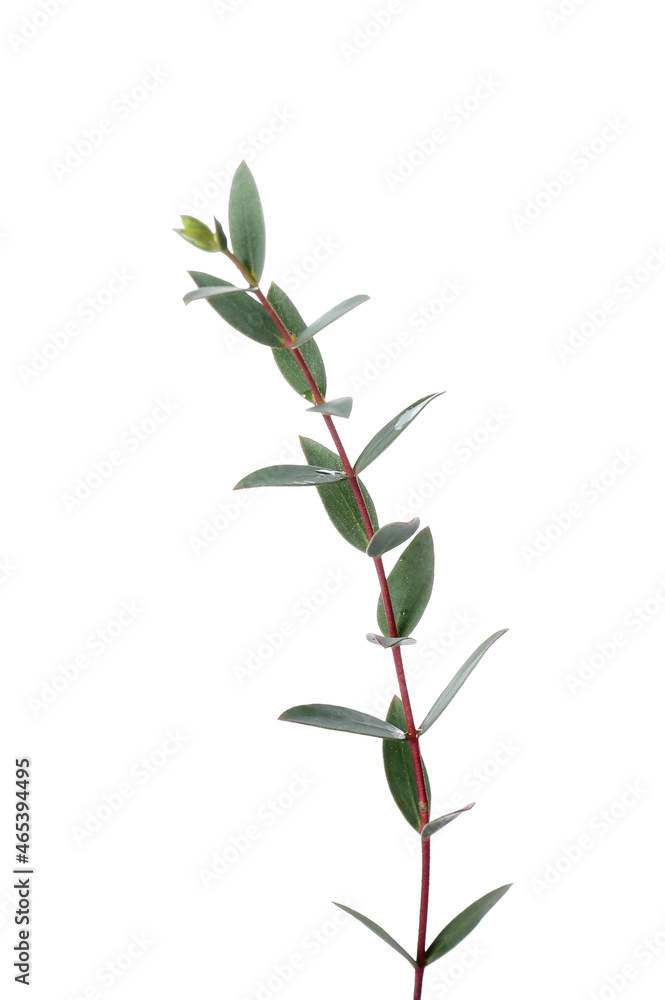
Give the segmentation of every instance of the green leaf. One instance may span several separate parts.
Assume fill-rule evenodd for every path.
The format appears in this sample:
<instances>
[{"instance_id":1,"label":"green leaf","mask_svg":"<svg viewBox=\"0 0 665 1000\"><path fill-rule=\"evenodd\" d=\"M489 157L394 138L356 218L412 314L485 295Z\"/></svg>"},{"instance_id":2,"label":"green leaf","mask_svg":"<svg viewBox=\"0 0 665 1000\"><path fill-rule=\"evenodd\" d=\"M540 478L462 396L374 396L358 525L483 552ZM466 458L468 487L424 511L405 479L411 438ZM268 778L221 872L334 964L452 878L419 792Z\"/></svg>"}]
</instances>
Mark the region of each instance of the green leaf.
<instances>
[{"instance_id":1,"label":"green leaf","mask_svg":"<svg viewBox=\"0 0 665 1000\"><path fill-rule=\"evenodd\" d=\"M272 347L283 347L283 339L282 335L267 312L251 294L244 292L243 293L224 295L208 300L212 308L235 329L259 343ZM234 287L228 282L203 272L189 271L190 275L198 287Z\"/></svg>"},{"instance_id":2,"label":"green leaf","mask_svg":"<svg viewBox=\"0 0 665 1000\"><path fill-rule=\"evenodd\" d=\"M273 354L277 365L286 380L298 394L314 403L314 397L303 372L291 350L283 349L274 349ZM290 334L295 336L304 330L306 325L292 301L276 284L272 283L267 296L269 302ZM325 369L318 346L314 341L304 346L301 353L311 372L320 394L325 396L327 386Z\"/></svg>"},{"instance_id":3,"label":"green leaf","mask_svg":"<svg viewBox=\"0 0 665 1000\"><path fill-rule=\"evenodd\" d=\"M419 832L421 827L416 778L411 747L406 739L401 743L390 741L383 741L383 757L386 776L391 793L398 807L409 824ZM398 696L394 696L387 714L386 721L406 733L407 725L402 701ZM427 796L429 802L431 794L428 776L423 762Z\"/></svg>"},{"instance_id":4,"label":"green leaf","mask_svg":"<svg viewBox=\"0 0 665 1000\"><path fill-rule=\"evenodd\" d=\"M193 217L185 215L181 217L184 229L175 229L174 231L180 235L188 242L200 249L210 252L219 252L220 248L215 236L209 228L199 220Z\"/></svg>"},{"instance_id":5,"label":"green leaf","mask_svg":"<svg viewBox=\"0 0 665 1000\"><path fill-rule=\"evenodd\" d=\"M464 812L469 810L476 804L473 802L468 805L460 809L444 815L428 822L422 829L421 834L422 838L428 838L452 821Z\"/></svg>"},{"instance_id":6,"label":"green leaf","mask_svg":"<svg viewBox=\"0 0 665 1000\"><path fill-rule=\"evenodd\" d=\"M220 223L215 216L214 218L216 235L218 244L221 251L226 251L228 248L228 243L226 235Z\"/></svg>"},{"instance_id":7,"label":"green leaf","mask_svg":"<svg viewBox=\"0 0 665 1000\"><path fill-rule=\"evenodd\" d=\"M222 295L231 294L250 291L250 288L242 288L229 284L220 285L195 289L187 293L183 298L184 304L189 304L193 301L202 300L209 300Z\"/></svg>"},{"instance_id":8,"label":"green leaf","mask_svg":"<svg viewBox=\"0 0 665 1000\"><path fill-rule=\"evenodd\" d=\"M333 483L345 478L343 473L341 474L333 470L306 465L278 465L259 469L240 480L233 489L270 486L298 486L319 485Z\"/></svg>"},{"instance_id":9,"label":"green leaf","mask_svg":"<svg viewBox=\"0 0 665 1000\"><path fill-rule=\"evenodd\" d=\"M330 415L345 418L349 417L352 409L353 401L352 397L347 396L329 400L317 405L308 408L306 412L312 412ZM303 356L305 349L307 348L303 348Z\"/></svg>"},{"instance_id":10,"label":"green leaf","mask_svg":"<svg viewBox=\"0 0 665 1000\"><path fill-rule=\"evenodd\" d=\"M406 637L402 638L396 637L389 637L372 633L367 633L366 637L370 642L383 648L392 648L398 646L415 644L416 640L411 637Z\"/></svg>"},{"instance_id":11,"label":"green leaf","mask_svg":"<svg viewBox=\"0 0 665 1000\"><path fill-rule=\"evenodd\" d=\"M490 892L473 903L452 920L440 933L434 940L427 949L425 958L427 966L447 953L464 939L478 924L494 905L498 902L512 885L508 884Z\"/></svg>"},{"instance_id":12,"label":"green leaf","mask_svg":"<svg viewBox=\"0 0 665 1000\"><path fill-rule=\"evenodd\" d=\"M420 519L416 517L409 522L391 522L378 529L373 536L366 550L368 555L373 558L379 557L408 540L419 529Z\"/></svg>"},{"instance_id":13,"label":"green leaf","mask_svg":"<svg viewBox=\"0 0 665 1000\"><path fill-rule=\"evenodd\" d=\"M422 616L431 596L434 572L434 558L433 543L430 528L425 528L416 535L400 557L388 577L388 586L394 613L397 633L399 636L410 635ZM389 635L389 630L382 597L379 597L377 612L379 628L385 635Z\"/></svg>"},{"instance_id":14,"label":"green leaf","mask_svg":"<svg viewBox=\"0 0 665 1000\"><path fill-rule=\"evenodd\" d=\"M294 348L298 348L312 338L323 329L362 303L368 300L369 296L365 295L356 295L342 302L329 310L310 325L299 335L293 345Z\"/></svg>"},{"instance_id":15,"label":"green leaf","mask_svg":"<svg viewBox=\"0 0 665 1000\"><path fill-rule=\"evenodd\" d=\"M391 740L405 740L404 734L399 728L373 716L351 709L339 706L323 704L312 704L293 707L280 715L278 719L307 725L365 735Z\"/></svg>"},{"instance_id":16,"label":"green leaf","mask_svg":"<svg viewBox=\"0 0 665 1000\"><path fill-rule=\"evenodd\" d=\"M475 667L493 643L508 630L504 629L495 633L482 643L466 661L447 686L429 711L419 728L420 732L423 733L428 730L445 709L462 686Z\"/></svg>"},{"instance_id":17,"label":"green leaf","mask_svg":"<svg viewBox=\"0 0 665 1000\"><path fill-rule=\"evenodd\" d=\"M266 239L263 212L256 184L247 164L243 161L238 167L234 175L230 191L229 210L229 230L234 255L246 268L254 282L258 283L262 274L265 260Z\"/></svg>"},{"instance_id":18,"label":"green leaf","mask_svg":"<svg viewBox=\"0 0 665 1000\"><path fill-rule=\"evenodd\" d=\"M346 479L318 491L325 509L333 524L340 533L350 544L364 552L369 540L350 482ZM306 460L312 465L321 466L343 472L342 462L334 452L310 438L300 436L300 441ZM375 530L378 524L374 504L363 484L358 480L359 485L369 513L372 526Z\"/></svg>"},{"instance_id":19,"label":"green leaf","mask_svg":"<svg viewBox=\"0 0 665 1000\"><path fill-rule=\"evenodd\" d=\"M389 934L373 921L357 911L347 906L333 901L335 905L354 917L358 920L385 942L397 951L401 955L415 968L416 962L401 945L398 944Z\"/></svg>"},{"instance_id":20,"label":"green leaf","mask_svg":"<svg viewBox=\"0 0 665 1000\"><path fill-rule=\"evenodd\" d=\"M376 459L403 431L431 400L443 394L439 392L425 397L403 410L377 433L363 450L357 460L354 467L354 472L360 472Z\"/></svg>"}]
</instances>

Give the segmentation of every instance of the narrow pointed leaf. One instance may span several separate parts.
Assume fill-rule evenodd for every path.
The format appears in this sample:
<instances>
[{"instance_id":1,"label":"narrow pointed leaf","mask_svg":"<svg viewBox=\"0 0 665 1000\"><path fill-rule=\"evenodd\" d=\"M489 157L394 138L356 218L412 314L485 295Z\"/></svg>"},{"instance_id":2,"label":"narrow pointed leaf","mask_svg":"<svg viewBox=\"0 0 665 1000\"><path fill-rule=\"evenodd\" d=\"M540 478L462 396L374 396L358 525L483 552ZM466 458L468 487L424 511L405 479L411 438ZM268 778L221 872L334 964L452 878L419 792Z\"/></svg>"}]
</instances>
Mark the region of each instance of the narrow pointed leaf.
<instances>
[{"instance_id":1,"label":"narrow pointed leaf","mask_svg":"<svg viewBox=\"0 0 665 1000\"><path fill-rule=\"evenodd\" d=\"M248 292L252 287L242 288L228 284L230 285L222 285L200 288L188 292L183 298L184 304L189 304L190 302L202 299L211 299L216 298L221 295L232 294L240 292Z\"/></svg>"},{"instance_id":2,"label":"narrow pointed leaf","mask_svg":"<svg viewBox=\"0 0 665 1000\"><path fill-rule=\"evenodd\" d=\"M417 517L408 522L391 522L381 527L373 536L366 550L369 557L376 558L400 545L417 532L421 520Z\"/></svg>"},{"instance_id":3,"label":"narrow pointed leaf","mask_svg":"<svg viewBox=\"0 0 665 1000\"><path fill-rule=\"evenodd\" d=\"M494 905L498 902L512 885L508 884L490 892L473 903L452 920L440 933L429 946L426 952L426 965L430 964L446 954L466 937L478 924Z\"/></svg>"},{"instance_id":4,"label":"narrow pointed leaf","mask_svg":"<svg viewBox=\"0 0 665 1000\"><path fill-rule=\"evenodd\" d=\"M415 968L416 962L402 946L397 943L389 934L373 921L357 911L347 906L333 901L335 905L354 917L400 954Z\"/></svg>"},{"instance_id":5,"label":"narrow pointed leaf","mask_svg":"<svg viewBox=\"0 0 665 1000\"><path fill-rule=\"evenodd\" d=\"M321 330L364 302L368 300L369 296L365 295L356 295L342 302L329 310L310 325L299 335L293 345L294 348L298 348L316 335Z\"/></svg>"},{"instance_id":6,"label":"narrow pointed leaf","mask_svg":"<svg viewBox=\"0 0 665 1000\"><path fill-rule=\"evenodd\" d=\"M376 459L405 429L424 408L432 400L443 393L435 393L421 399L405 409L383 427L371 440L361 453L356 462L354 468L354 472L360 472Z\"/></svg>"},{"instance_id":7,"label":"narrow pointed leaf","mask_svg":"<svg viewBox=\"0 0 665 1000\"><path fill-rule=\"evenodd\" d=\"M235 329L259 343L272 347L283 347L283 339L282 335L267 312L251 294L244 292L236 294L220 295L208 300L211 307ZM235 287L228 282L203 272L189 271L190 275L199 288L218 287Z\"/></svg>"},{"instance_id":8,"label":"narrow pointed leaf","mask_svg":"<svg viewBox=\"0 0 665 1000\"><path fill-rule=\"evenodd\" d=\"M410 635L422 616L431 596L434 572L434 555L432 538L430 528L425 528L416 535L401 555L388 577L388 585L395 618L397 634L401 636ZM389 632L382 597L379 597L377 612L379 628L386 636Z\"/></svg>"},{"instance_id":9,"label":"narrow pointed leaf","mask_svg":"<svg viewBox=\"0 0 665 1000\"><path fill-rule=\"evenodd\" d=\"M231 187L229 205L229 229L233 253L247 269L254 282L259 282L264 267L266 239L263 212L256 184L247 164L243 161L238 167L234 175Z\"/></svg>"},{"instance_id":10,"label":"narrow pointed leaf","mask_svg":"<svg viewBox=\"0 0 665 1000\"><path fill-rule=\"evenodd\" d=\"M348 396L334 399L308 408L307 412L311 412L325 414L345 418L349 418L353 404L353 398Z\"/></svg>"},{"instance_id":11,"label":"narrow pointed leaf","mask_svg":"<svg viewBox=\"0 0 665 1000\"><path fill-rule=\"evenodd\" d=\"M351 485L347 478L337 483L318 490L323 505L334 526L350 544L364 552L369 540ZM310 438L301 437L300 441L305 456L309 464L329 468L339 472L343 471L342 462L334 452ZM373 529L378 526L375 508L372 500L362 482L358 480L362 495L366 503Z\"/></svg>"},{"instance_id":12,"label":"narrow pointed leaf","mask_svg":"<svg viewBox=\"0 0 665 1000\"><path fill-rule=\"evenodd\" d=\"M392 648L398 646L415 644L416 640L411 637L403 637L405 638L383 636L375 633L369 633L365 637L373 644L378 645L384 648Z\"/></svg>"},{"instance_id":13,"label":"narrow pointed leaf","mask_svg":"<svg viewBox=\"0 0 665 1000\"><path fill-rule=\"evenodd\" d=\"M362 712L339 706L323 704L298 705L286 711L279 716L280 720L293 722L322 728L372 736L389 740L405 740L404 734L402 730L380 719Z\"/></svg>"},{"instance_id":14,"label":"narrow pointed leaf","mask_svg":"<svg viewBox=\"0 0 665 1000\"><path fill-rule=\"evenodd\" d=\"M432 707L419 727L421 734L428 730L445 709L462 686L475 667L493 643L508 630L504 629L495 633L482 643L465 662L444 690Z\"/></svg>"},{"instance_id":15,"label":"narrow pointed leaf","mask_svg":"<svg viewBox=\"0 0 665 1000\"><path fill-rule=\"evenodd\" d=\"M215 226L217 241L219 245L220 250L224 251L228 249L228 243L226 235L219 221L214 217Z\"/></svg>"},{"instance_id":16,"label":"narrow pointed leaf","mask_svg":"<svg viewBox=\"0 0 665 1000\"><path fill-rule=\"evenodd\" d=\"M473 802L468 805L460 809L444 815L428 822L422 829L421 834L422 838L428 838L451 822L464 812L469 810L476 804Z\"/></svg>"},{"instance_id":17,"label":"narrow pointed leaf","mask_svg":"<svg viewBox=\"0 0 665 1000\"><path fill-rule=\"evenodd\" d=\"M319 485L333 483L345 478L343 473L341 474L333 470L306 465L278 465L259 469L245 477L237 483L234 489L271 486L298 486Z\"/></svg>"},{"instance_id":18,"label":"narrow pointed leaf","mask_svg":"<svg viewBox=\"0 0 665 1000\"><path fill-rule=\"evenodd\" d=\"M272 282L267 297L269 302L290 334L296 336L307 326L292 301L280 287ZM286 380L298 394L314 403L312 391L300 366L290 350L286 350L282 348L273 349L274 360ZM313 341L304 346L301 353L311 372L321 396L325 396L327 386L325 368L318 345Z\"/></svg>"},{"instance_id":19,"label":"narrow pointed leaf","mask_svg":"<svg viewBox=\"0 0 665 1000\"><path fill-rule=\"evenodd\" d=\"M407 821L416 831L420 831L421 822L418 801L418 791L411 748L407 740L400 743L392 741L384 741L383 748L384 767L389 788L398 807ZM400 698L395 696L392 701L385 720L406 733L407 727L403 704ZM423 767L428 803L431 795L428 776L423 761Z\"/></svg>"}]
</instances>

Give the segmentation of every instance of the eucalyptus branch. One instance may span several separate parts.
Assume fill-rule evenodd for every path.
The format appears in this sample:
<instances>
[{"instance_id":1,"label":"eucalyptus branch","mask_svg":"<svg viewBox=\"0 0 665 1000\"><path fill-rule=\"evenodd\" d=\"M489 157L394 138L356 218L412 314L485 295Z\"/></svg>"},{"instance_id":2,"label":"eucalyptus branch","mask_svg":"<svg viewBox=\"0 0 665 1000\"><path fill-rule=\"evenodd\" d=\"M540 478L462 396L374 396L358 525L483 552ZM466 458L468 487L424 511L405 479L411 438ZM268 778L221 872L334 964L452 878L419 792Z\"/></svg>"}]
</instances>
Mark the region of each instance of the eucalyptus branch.
<instances>
[{"instance_id":1,"label":"eucalyptus branch","mask_svg":"<svg viewBox=\"0 0 665 1000\"><path fill-rule=\"evenodd\" d=\"M421 891L415 959L375 922L356 911L337 903L403 956L414 967L414 1000L421 1000L424 969L464 939L509 888L508 884L486 894L455 917L427 947L426 942L430 880L430 842L433 835L475 804L431 820L429 781L420 748L420 738L440 716L490 646L507 630L498 631L476 649L443 691L418 728L415 724L400 647L414 643L411 633L427 606L433 586L434 556L430 529L419 530L419 519L379 526L373 503L358 474L379 457L439 393L430 394L403 410L374 436L352 465L336 427L335 418L348 418L353 404L349 396L326 401L326 373L315 337L320 331L368 299L361 294L338 304L308 327L287 295L273 283L265 295L259 286L265 259L265 228L262 207L253 177L243 162L234 175L229 202L229 240L217 218L214 231L198 220L185 215L179 234L202 251L222 253L232 262L248 285L245 289L203 272L189 272L198 288L185 295L185 303L203 298L234 328L255 341L271 348L279 369L293 389L314 404L309 409L321 414L334 444L334 452L308 438L300 438L307 465L270 466L245 476L234 489L268 486L315 486L332 522L345 539L373 560L379 583L377 614L379 633L368 633L367 640L392 652L400 696L393 699L385 721L352 709L322 704L296 706L282 713L280 720L382 738L385 775L396 805L421 838ZM382 556L410 540L387 577Z\"/></svg>"}]
</instances>

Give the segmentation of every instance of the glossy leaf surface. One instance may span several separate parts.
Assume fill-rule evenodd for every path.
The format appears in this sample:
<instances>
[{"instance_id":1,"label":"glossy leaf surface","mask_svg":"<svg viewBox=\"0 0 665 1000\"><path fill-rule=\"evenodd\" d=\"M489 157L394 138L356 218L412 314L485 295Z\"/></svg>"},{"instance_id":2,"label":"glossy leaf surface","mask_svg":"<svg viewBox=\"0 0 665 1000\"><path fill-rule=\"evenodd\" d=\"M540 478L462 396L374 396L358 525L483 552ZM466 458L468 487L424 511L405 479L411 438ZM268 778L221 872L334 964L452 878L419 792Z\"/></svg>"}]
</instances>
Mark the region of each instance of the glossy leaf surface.
<instances>
[{"instance_id":1,"label":"glossy leaf surface","mask_svg":"<svg viewBox=\"0 0 665 1000\"><path fill-rule=\"evenodd\" d=\"M417 401L406 408L384 426L371 440L361 453L354 466L354 471L360 472L375 460L381 453L393 443L406 428L422 411L428 404L432 400L443 393L434 393Z\"/></svg>"},{"instance_id":2,"label":"glossy leaf surface","mask_svg":"<svg viewBox=\"0 0 665 1000\"><path fill-rule=\"evenodd\" d=\"M391 522L379 528L372 538L367 548L368 557L376 558L400 545L415 534L420 524L420 520L417 516L409 522Z\"/></svg>"},{"instance_id":3,"label":"glossy leaf surface","mask_svg":"<svg viewBox=\"0 0 665 1000\"><path fill-rule=\"evenodd\" d=\"M336 484L322 488L318 492L327 513L335 527L350 544L364 552L369 540L350 482L345 479ZM342 462L334 452L310 438L301 437L300 442L307 461L313 465L334 469L339 472L343 471ZM366 503L372 526L377 527L377 517L373 502L363 484L358 480L362 495Z\"/></svg>"},{"instance_id":4,"label":"glossy leaf surface","mask_svg":"<svg viewBox=\"0 0 665 1000\"><path fill-rule=\"evenodd\" d=\"M308 408L308 412L320 413L345 418L349 417L352 409L353 401L352 397L347 396L334 399Z\"/></svg>"},{"instance_id":5,"label":"glossy leaf surface","mask_svg":"<svg viewBox=\"0 0 665 1000\"><path fill-rule=\"evenodd\" d=\"M425 717L419 728L422 734L429 729L442 713L462 686L473 670L493 643L508 630L504 629L495 633L481 644L469 657L444 690Z\"/></svg>"},{"instance_id":6,"label":"glossy leaf surface","mask_svg":"<svg viewBox=\"0 0 665 1000\"><path fill-rule=\"evenodd\" d=\"M290 350L276 348L272 351L277 365L285 379L297 393L311 402L314 402L314 395L300 366ZM280 287L272 283L268 292L267 299L290 334L295 336L307 326L292 301ZM308 366L321 395L325 396L327 385L325 368L318 346L314 341L302 347L302 356Z\"/></svg>"},{"instance_id":7,"label":"glossy leaf surface","mask_svg":"<svg viewBox=\"0 0 665 1000\"><path fill-rule=\"evenodd\" d=\"M421 832L421 837L430 837L439 830L446 826L464 812L470 810L476 803L472 803L460 809L444 815L428 822L423 828Z\"/></svg>"},{"instance_id":8,"label":"glossy leaf surface","mask_svg":"<svg viewBox=\"0 0 665 1000\"><path fill-rule=\"evenodd\" d=\"M238 167L234 175L231 187L229 203L229 232L234 256L244 265L255 283L259 281L262 274L265 260L266 239L263 212L256 184L247 164L243 161Z\"/></svg>"},{"instance_id":9,"label":"glossy leaf surface","mask_svg":"<svg viewBox=\"0 0 665 1000\"><path fill-rule=\"evenodd\" d=\"M249 292L242 293L222 295L208 300L211 307L235 329L259 343L272 347L283 347L283 339L282 335L267 312ZM202 272L190 271L190 275L198 287L233 287L230 282Z\"/></svg>"},{"instance_id":10,"label":"glossy leaf surface","mask_svg":"<svg viewBox=\"0 0 665 1000\"><path fill-rule=\"evenodd\" d=\"M318 468L313 466L289 465L276 465L257 470L245 477L237 483L234 489L271 486L299 486L320 485L326 483L332 483L344 478L343 474L324 468Z\"/></svg>"},{"instance_id":11,"label":"glossy leaf surface","mask_svg":"<svg viewBox=\"0 0 665 1000\"><path fill-rule=\"evenodd\" d=\"M250 291L250 287L244 288L240 288L231 284L225 285L219 285L195 289L187 293L183 298L184 303L189 305L192 301L203 300L209 300L224 295Z\"/></svg>"},{"instance_id":12,"label":"glossy leaf surface","mask_svg":"<svg viewBox=\"0 0 665 1000\"><path fill-rule=\"evenodd\" d=\"M385 741L383 745L383 756L385 773L391 793L398 807L407 821L416 831L420 831L420 813L418 803L418 792L412 751L408 741L401 742ZM402 701L396 695L392 701L385 720L406 733L407 725ZM428 802L431 795L428 776L423 762L423 766Z\"/></svg>"},{"instance_id":13,"label":"glossy leaf surface","mask_svg":"<svg viewBox=\"0 0 665 1000\"><path fill-rule=\"evenodd\" d=\"M359 711L339 706L323 704L312 704L293 707L280 715L278 719L322 728L372 736L389 740L405 740L404 732L395 726L375 717Z\"/></svg>"},{"instance_id":14,"label":"glossy leaf surface","mask_svg":"<svg viewBox=\"0 0 665 1000\"><path fill-rule=\"evenodd\" d=\"M399 636L407 636L411 634L423 614L431 595L434 575L434 558L433 543L430 528L425 528L416 535L402 554L388 576L388 585L395 617L396 631ZM386 635L390 634L381 595L378 602L377 615L379 629Z\"/></svg>"},{"instance_id":15,"label":"glossy leaf surface","mask_svg":"<svg viewBox=\"0 0 665 1000\"><path fill-rule=\"evenodd\" d=\"M293 346L297 348L312 338L323 329L362 303L368 300L369 296L365 295L356 295L346 300L332 308L316 320L301 333L296 340Z\"/></svg>"},{"instance_id":16,"label":"glossy leaf surface","mask_svg":"<svg viewBox=\"0 0 665 1000\"><path fill-rule=\"evenodd\" d=\"M426 964L430 964L446 954L466 937L478 924L494 905L498 902L512 885L508 884L490 892L473 903L452 920L440 933L429 946L426 952Z\"/></svg>"},{"instance_id":17,"label":"glossy leaf surface","mask_svg":"<svg viewBox=\"0 0 665 1000\"><path fill-rule=\"evenodd\" d=\"M335 902L334 904L358 920L401 955L415 968L416 964L415 960L388 933L376 923L357 911L345 905Z\"/></svg>"}]
</instances>

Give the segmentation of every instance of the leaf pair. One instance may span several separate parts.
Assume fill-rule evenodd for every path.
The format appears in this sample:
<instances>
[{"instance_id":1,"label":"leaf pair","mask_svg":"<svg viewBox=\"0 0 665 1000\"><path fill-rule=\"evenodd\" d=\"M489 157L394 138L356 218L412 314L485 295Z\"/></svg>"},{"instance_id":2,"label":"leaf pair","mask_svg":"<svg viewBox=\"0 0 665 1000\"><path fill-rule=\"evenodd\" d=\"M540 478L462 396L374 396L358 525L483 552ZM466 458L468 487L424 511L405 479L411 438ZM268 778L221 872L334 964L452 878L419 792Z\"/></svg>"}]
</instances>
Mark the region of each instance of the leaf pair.
<instances>
[{"instance_id":1,"label":"leaf pair","mask_svg":"<svg viewBox=\"0 0 665 1000\"><path fill-rule=\"evenodd\" d=\"M425 965L429 965L445 955L470 934L494 905L498 902L511 886L510 884L494 890L477 900L459 914L443 929L426 950L425 957ZM339 903L335 904L363 924L402 956L415 968L418 964L401 945L376 923L357 911Z\"/></svg>"},{"instance_id":2,"label":"leaf pair","mask_svg":"<svg viewBox=\"0 0 665 1000\"><path fill-rule=\"evenodd\" d=\"M300 441L308 466L285 465L268 467L249 474L236 485L236 489L256 486L285 485L316 485L324 507L332 522L345 539L356 548L365 551L369 540L369 536L363 520L351 485L344 472L342 463L338 455L323 445L307 437L301 437ZM372 499L359 479L358 483L369 514L372 530L378 527L376 512Z\"/></svg>"},{"instance_id":3,"label":"leaf pair","mask_svg":"<svg viewBox=\"0 0 665 1000\"><path fill-rule=\"evenodd\" d=\"M278 289L281 305L296 315L298 321L288 322L275 302L268 299L291 336L291 343L285 343L283 334L263 306L244 293L257 289L265 265L266 239L264 215L256 183L247 165L243 160L235 172L231 186L229 202L229 231L233 257L239 262L250 284L249 289L241 289L221 279L199 272L189 272L199 288L183 297L186 304L197 299L207 299L220 315L238 331L258 342L276 349L305 347L317 333L366 300L366 295L354 296L335 306L309 326L303 322L286 296ZM205 224L190 216L182 216L183 228L175 231L189 242L206 251L228 253L228 241L220 224L216 218L214 234ZM303 355L312 370L311 361L321 360L318 348ZM293 358L293 367L284 362L287 371L299 373L297 381L305 381L297 362ZM305 383L305 391L295 390L310 398L311 390ZM282 368L287 380L294 383ZM258 310L264 315L260 320ZM314 372L318 386L319 379Z\"/></svg>"},{"instance_id":4,"label":"leaf pair","mask_svg":"<svg viewBox=\"0 0 665 1000\"><path fill-rule=\"evenodd\" d=\"M367 551L371 543L350 482L344 474L341 460L328 448L309 438L301 437L301 444L309 466L285 465L268 467L247 475L234 487L316 485L326 511L335 527L349 543L362 551ZM408 637L419 621L431 597L434 573L434 558L433 543L430 528L425 528L415 536L400 557L388 577L388 585L396 628L396 637ZM372 538L379 536L380 541L387 542L388 535L380 535L388 528L393 530L394 525L388 525L377 531L377 520L374 505L364 485L358 479L358 484L366 504L374 534ZM382 596L379 596L377 608L377 618L380 631L387 637L390 633ZM418 525L418 518L408 525L409 535ZM399 544L397 531L393 536L394 545Z\"/></svg>"},{"instance_id":5,"label":"leaf pair","mask_svg":"<svg viewBox=\"0 0 665 1000\"><path fill-rule=\"evenodd\" d=\"M411 747L405 737L407 724L401 699L394 697L385 722L368 714L339 706L317 704L297 706L282 713L280 719L318 727L383 738L384 765L389 787L398 806L409 823L418 831L421 825L417 786ZM434 940L426 951L425 964L430 964L444 955L464 939L511 886L506 885L485 895L465 909L447 925ZM415 967L417 963L401 945L379 925L356 910L339 903L334 903L362 923ZM428 837L471 807L473 803L463 809L431 821L423 827L421 836ZM428 776L423 764L428 802L431 796Z\"/></svg>"},{"instance_id":6,"label":"leaf pair","mask_svg":"<svg viewBox=\"0 0 665 1000\"><path fill-rule=\"evenodd\" d=\"M199 287L185 296L185 303L206 297L211 307L235 329L259 343L272 347L275 360L282 374L296 392L310 401L315 402L312 390L299 364L290 351L284 349L284 337L268 312L246 289L240 289L229 283L203 272L191 271L190 275ZM292 301L280 287L273 282L268 290L267 300L289 333L294 337L306 329L306 325ZM317 344L313 341L303 345L302 355L314 379L320 394L324 397L327 388L324 364Z\"/></svg>"},{"instance_id":7,"label":"leaf pair","mask_svg":"<svg viewBox=\"0 0 665 1000\"><path fill-rule=\"evenodd\" d=\"M377 558L406 541L419 528L419 518L414 518L410 523L392 522L378 529L374 506L362 483L361 489L369 510L373 532L370 539L359 511L350 483L338 484L335 494L327 487L319 491L324 507L337 530L354 546L367 552L370 557ZM411 629L423 613L431 592L433 569L433 554L430 537L420 539L392 578L391 597L394 588L401 593L403 604L400 616L403 629L407 621ZM353 469L356 474L365 468L391 444L432 399L441 393L435 393L406 408L375 435L361 454ZM308 438L300 438L308 463L338 470L342 469L341 463L336 463L330 450ZM311 408L322 412L330 412L344 416L345 405L352 401L347 397L333 402L342 404L341 412L328 409L326 404ZM408 599L406 593L408 586L407 576L416 578L411 588L414 598L410 615L407 611ZM388 633L387 623L380 607L379 612L379 626L384 633ZM419 571L417 560L424 558ZM398 631L398 635L403 636L409 632Z\"/></svg>"}]
</instances>

